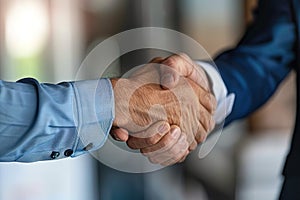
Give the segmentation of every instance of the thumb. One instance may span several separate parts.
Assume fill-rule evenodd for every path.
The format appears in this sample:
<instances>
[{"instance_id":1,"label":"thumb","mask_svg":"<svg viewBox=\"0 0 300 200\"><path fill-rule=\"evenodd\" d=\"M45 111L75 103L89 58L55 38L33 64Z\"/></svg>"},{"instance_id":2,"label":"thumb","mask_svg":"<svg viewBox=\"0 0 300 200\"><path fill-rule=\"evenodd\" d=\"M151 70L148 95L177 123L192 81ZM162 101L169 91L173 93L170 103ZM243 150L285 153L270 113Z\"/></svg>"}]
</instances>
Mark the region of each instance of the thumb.
<instances>
[{"instance_id":1,"label":"thumb","mask_svg":"<svg viewBox=\"0 0 300 200\"><path fill-rule=\"evenodd\" d=\"M166 134L170 131L170 126L168 122L164 121L158 121L153 124L147 129L143 131L137 133L131 134L127 142L127 144L130 148L135 149L139 149L151 146L155 144Z\"/></svg>"},{"instance_id":2,"label":"thumb","mask_svg":"<svg viewBox=\"0 0 300 200\"><path fill-rule=\"evenodd\" d=\"M122 128L114 127L113 126L110 132L111 135L115 140L125 142L128 140L129 136L128 131Z\"/></svg>"},{"instance_id":3,"label":"thumb","mask_svg":"<svg viewBox=\"0 0 300 200\"><path fill-rule=\"evenodd\" d=\"M172 63L168 62L170 61L169 57L165 59L161 57L156 57L149 62L151 63L155 63L160 64L160 68L159 66L160 72L160 81L162 88L166 89L170 89L175 87L178 83L179 79L179 75L176 71L176 66L168 65ZM175 69L170 68L173 67L175 68Z\"/></svg>"},{"instance_id":4,"label":"thumb","mask_svg":"<svg viewBox=\"0 0 300 200\"><path fill-rule=\"evenodd\" d=\"M175 70L168 66L163 63L160 66L160 77L161 77L160 81L162 88L167 89L171 89L175 87L178 84L180 76Z\"/></svg>"}]
</instances>

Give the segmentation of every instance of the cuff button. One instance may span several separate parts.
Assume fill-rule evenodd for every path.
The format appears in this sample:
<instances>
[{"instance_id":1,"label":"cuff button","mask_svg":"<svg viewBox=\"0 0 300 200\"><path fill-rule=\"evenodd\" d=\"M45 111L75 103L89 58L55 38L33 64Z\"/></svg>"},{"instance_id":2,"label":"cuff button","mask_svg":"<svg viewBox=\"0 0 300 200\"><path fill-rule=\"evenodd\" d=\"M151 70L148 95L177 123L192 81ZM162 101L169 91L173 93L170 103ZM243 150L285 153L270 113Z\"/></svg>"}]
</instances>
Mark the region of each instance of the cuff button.
<instances>
[{"instance_id":1,"label":"cuff button","mask_svg":"<svg viewBox=\"0 0 300 200\"><path fill-rule=\"evenodd\" d=\"M57 159L55 158L59 157L60 153L56 151L53 151L50 156L52 159Z\"/></svg>"},{"instance_id":2,"label":"cuff button","mask_svg":"<svg viewBox=\"0 0 300 200\"><path fill-rule=\"evenodd\" d=\"M73 153L73 150L71 149L67 149L64 153L64 154L66 157L70 157Z\"/></svg>"}]
</instances>

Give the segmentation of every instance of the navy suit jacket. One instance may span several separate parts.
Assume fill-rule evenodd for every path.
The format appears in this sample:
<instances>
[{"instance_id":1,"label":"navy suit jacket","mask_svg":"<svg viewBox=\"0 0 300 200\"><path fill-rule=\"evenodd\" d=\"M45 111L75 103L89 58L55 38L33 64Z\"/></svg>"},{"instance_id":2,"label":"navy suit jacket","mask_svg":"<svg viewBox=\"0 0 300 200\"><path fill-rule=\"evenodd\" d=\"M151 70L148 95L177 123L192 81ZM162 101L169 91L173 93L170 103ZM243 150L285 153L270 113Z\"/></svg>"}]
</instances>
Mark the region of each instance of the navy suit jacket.
<instances>
[{"instance_id":1,"label":"navy suit jacket","mask_svg":"<svg viewBox=\"0 0 300 200\"><path fill-rule=\"evenodd\" d=\"M296 70L297 74L300 69L300 45L299 41L300 15L300 0L261 0L255 13L255 18L253 23L247 30L245 35L235 49L225 52L216 58L215 62L228 89L228 91L236 94L236 98L233 111L226 120L227 124L234 120L245 116L252 112L268 100L280 83L292 69ZM297 177L300 181L300 138L299 97L300 83L298 75L297 82L297 115L295 129L290 152L287 159L283 174L287 177Z\"/></svg>"}]
</instances>

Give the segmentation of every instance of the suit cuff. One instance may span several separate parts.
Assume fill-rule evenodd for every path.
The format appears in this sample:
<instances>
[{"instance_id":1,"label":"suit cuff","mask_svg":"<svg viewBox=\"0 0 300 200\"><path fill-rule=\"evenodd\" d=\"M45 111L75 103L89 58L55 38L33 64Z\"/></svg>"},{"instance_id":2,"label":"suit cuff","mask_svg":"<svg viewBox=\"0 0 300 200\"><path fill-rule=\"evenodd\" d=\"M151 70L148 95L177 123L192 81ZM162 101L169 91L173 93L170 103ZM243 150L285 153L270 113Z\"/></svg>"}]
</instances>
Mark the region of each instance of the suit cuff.
<instances>
[{"instance_id":1,"label":"suit cuff","mask_svg":"<svg viewBox=\"0 0 300 200\"><path fill-rule=\"evenodd\" d=\"M210 83L211 89L217 101L217 107L216 111L214 115L214 118L217 124L219 124L223 122L227 116L231 113L235 98L235 94L234 93L228 94L228 92L224 82L218 71L216 67L215 67L211 64L207 62L201 61L195 61L196 63L204 69L208 77Z\"/></svg>"}]
</instances>

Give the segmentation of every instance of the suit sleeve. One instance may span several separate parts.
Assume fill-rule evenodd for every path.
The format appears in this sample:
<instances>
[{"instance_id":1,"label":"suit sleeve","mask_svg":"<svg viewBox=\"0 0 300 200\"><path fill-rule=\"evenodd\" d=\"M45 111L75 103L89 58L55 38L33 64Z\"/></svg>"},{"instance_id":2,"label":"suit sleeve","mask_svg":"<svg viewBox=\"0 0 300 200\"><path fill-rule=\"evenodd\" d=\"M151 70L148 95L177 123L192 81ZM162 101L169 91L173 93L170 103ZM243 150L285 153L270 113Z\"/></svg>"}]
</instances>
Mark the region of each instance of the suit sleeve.
<instances>
[{"instance_id":1,"label":"suit sleeve","mask_svg":"<svg viewBox=\"0 0 300 200\"><path fill-rule=\"evenodd\" d=\"M66 82L58 84L43 84L33 79L23 79L17 82L10 82L0 81L0 162L10 162L14 161L23 162L29 162L65 158L70 156L75 157L88 151L100 148L106 140L109 131L114 117L114 102L112 89L110 81L106 79L72 82Z\"/></svg>"},{"instance_id":2,"label":"suit sleeve","mask_svg":"<svg viewBox=\"0 0 300 200\"><path fill-rule=\"evenodd\" d=\"M226 119L226 125L236 119L244 117L255 110L267 101L275 91L277 87L295 65L295 54L294 50L296 42L296 29L291 8L291 2L286 0L261 0L256 11L254 21L251 26L247 29L246 33L236 48L223 53L216 58L215 62L228 90L229 93L235 93L236 97L231 114Z\"/></svg>"}]
</instances>

